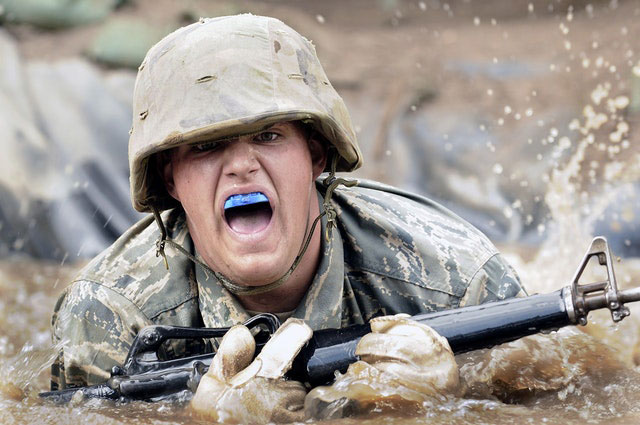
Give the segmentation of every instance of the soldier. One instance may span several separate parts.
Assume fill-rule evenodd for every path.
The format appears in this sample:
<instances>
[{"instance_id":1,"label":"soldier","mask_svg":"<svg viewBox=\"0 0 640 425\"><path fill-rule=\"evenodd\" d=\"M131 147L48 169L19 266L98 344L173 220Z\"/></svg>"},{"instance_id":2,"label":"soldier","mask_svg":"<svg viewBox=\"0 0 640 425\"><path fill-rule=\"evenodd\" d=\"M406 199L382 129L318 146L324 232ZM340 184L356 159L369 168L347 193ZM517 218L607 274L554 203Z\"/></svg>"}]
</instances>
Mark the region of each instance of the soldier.
<instances>
[{"instance_id":1,"label":"soldier","mask_svg":"<svg viewBox=\"0 0 640 425\"><path fill-rule=\"evenodd\" d=\"M476 304L525 294L514 272L484 235L454 214L429 199L374 182L336 179L335 171L349 172L361 166L362 157L345 105L328 80L310 42L277 19L248 15L204 19L168 35L150 50L139 69L134 92L133 119L129 149L132 203L138 211L153 213L130 228L115 243L86 266L58 300L52 321L54 341L64 346L52 369L52 390L106 381L112 367L123 363L133 338L142 327L152 324L217 327L236 325L258 312L276 313L281 319L298 318L313 330L363 323L382 315L379 335L392 334L389 329L410 329L415 323L403 318L388 318L399 313L414 314ZM234 330L236 344L224 341L212 369L211 384L197 395L228 391L230 378L250 362L246 359L236 364L228 360L251 344L252 336ZM164 356L171 358L211 349L194 343L173 342L165 347ZM445 341L419 325L420 337L409 343L449 348ZM300 419L266 412L264 420ZM302 387L293 385L297 405L306 392ZM305 344L307 336L300 336L295 345ZM209 405L199 410L217 409Z\"/></svg>"}]
</instances>

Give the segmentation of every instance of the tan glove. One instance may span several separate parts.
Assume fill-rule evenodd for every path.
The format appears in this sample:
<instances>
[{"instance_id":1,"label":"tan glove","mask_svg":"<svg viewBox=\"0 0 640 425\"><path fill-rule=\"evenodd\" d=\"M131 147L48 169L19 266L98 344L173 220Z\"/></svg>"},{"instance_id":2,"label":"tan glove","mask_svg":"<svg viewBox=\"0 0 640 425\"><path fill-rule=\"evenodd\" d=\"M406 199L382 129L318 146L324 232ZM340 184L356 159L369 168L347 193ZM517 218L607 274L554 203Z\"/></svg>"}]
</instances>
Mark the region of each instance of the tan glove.
<instances>
[{"instance_id":1,"label":"tan glove","mask_svg":"<svg viewBox=\"0 0 640 425\"><path fill-rule=\"evenodd\" d=\"M316 388L309 393L305 401L305 411L308 417L327 419L389 408L412 406L420 409L424 402L440 394L451 394L457 391L459 383L458 368L448 342L429 327L412 320L405 315L377 317L371 321L372 332L364 336L357 345L356 353L362 360L351 365L345 375L339 375L332 386Z\"/></svg>"},{"instance_id":2,"label":"tan glove","mask_svg":"<svg viewBox=\"0 0 640 425\"><path fill-rule=\"evenodd\" d=\"M303 346L312 337L312 331L303 321L296 319L288 319L278 330L264 347L259 355L252 361L255 350L255 341L249 330L244 325L238 325L231 328L224 337L208 371L202 378L191 404L192 409L200 415L215 422L253 424L275 422L287 422L302 421L304 417L303 407L306 390L301 382L283 380L284 375L290 368L293 360Z\"/></svg>"}]
</instances>

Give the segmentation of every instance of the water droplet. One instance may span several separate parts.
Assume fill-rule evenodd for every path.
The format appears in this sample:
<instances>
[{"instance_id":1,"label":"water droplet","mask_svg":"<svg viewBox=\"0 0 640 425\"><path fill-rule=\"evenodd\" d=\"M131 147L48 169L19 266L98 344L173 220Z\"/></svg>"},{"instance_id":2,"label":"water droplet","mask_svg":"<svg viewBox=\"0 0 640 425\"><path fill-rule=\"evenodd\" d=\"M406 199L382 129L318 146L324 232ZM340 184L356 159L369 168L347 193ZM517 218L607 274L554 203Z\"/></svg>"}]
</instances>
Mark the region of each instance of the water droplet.
<instances>
[{"instance_id":1,"label":"water droplet","mask_svg":"<svg viewBox=\"0 0 640 425\"><path fill-rule=\"evenodd\" d=\"M416 105L411 105L410 107L411 111L415 112L417 109Z\"/></svg>"},{"instance_id":2,"label":"water droplet","mask_svg":"<svg viewBox=\"0 0 640 425\"><path fill-rule=\"evenodd\" d=\"M569 33L569 29L564 23L560 23L559 27L561 31L564 35L567 35Z\"/></svg>"},{"instance_id":3,"label":"water droplet","mask_svg":"<svg viewBox=\"0 0 640 425\"><path fill-rule=\"evenodd\" d=\"M614 104L615 108L619 109L623 109L627 107L629 105L630 101L628 97L624 96L619 96L614 99Z\"/></svg>"},{"instance_id":4,"label":"water droplet","mask_svg":"<svg viewBox=\"0 0 640 425\"><path fill-rule=\"evenodd\" d=\"M533 3L529 3L528 6L528 11L529 13L533 13L534 11L534 7Z\"/></svg>"},{"instance_id":5,"label":"water droplet","mask_svg":"<svg viewBox=\"0 0 640 425\"><path fill-rule=\"evenodd\" d=\"M504 108L504 112L507 116L508 115L512 112L512 108L508 105L507 104Z\"/></svg>"},{"instance_id":6,"label":"water droplet","mask_svg":"<svg viewBox=\"0 0 640 425\"><path fill-rule=\"evenodd\" d=\"M25 244L25 240L21 238L17 238L13 243L13 249L18 250L18 251L22 249L23 248Z\"/></svg>"},{"instance_id":7,"label":"water droplet","mask_svg":"<svg viewBox=\"0 0 640 425\"><path fill-rule=\"evenodd\" d=\"M501 164L497 163L493 166L492 170L495 174L499 175L502 174L503 170L503 166Z\"/></svg>"},{"instance_id":8,"label":"water droplet","mask_svg":"<svg viewBox=\"0 0 640 425\"><path fill-rule=\"evenodd\" d=\"M325 19L323 15L319 14L317 16L316 14L316 19L318 23L323 24L325 23Z\"/></svg>"},{"instance_id":9,"label":"water droplet","mask_svg":"<svg viewBox=\"0 0 640 425\"><path fill-rule=\"evenodd\" d=\"M629 126L627 122L623 121L622 121L617 124L617 131L619 131L621 133L627 133L629 130Z\"/></svg>"},{"instance_id":10,"label":"water droplet","mask_svg":"<svg viewBox=\"0 0 640 425\"><path fill-rule=\"evenodd\" d=\"M596 67L601 68L604 64L604 59L600 56L596 59L595 63Z\"/></svg>"},{"instance_id":11,"label":"water droplet","mask_svg":"<svg viewBox=\"0 0 640 425\"><path fill-rule=\"evenodd\" d=\"M559 139L559 148L563 149L564 150L569 149L571 146L571 140L567 137L565 136Z\"/></svg>"},{"instance_id":12,"label":"water droplet","mask_svg":"<svg viewBox=\"0 0 640 425\"><path fill-rule=\"evenodd\" d=\"M579 120L574 118L569 124L568 126L569 130L575 131L580 129L580 124Z\"/></svg>"},{"instance_id":13,"label":"water droplet","mask_svg":"<svg viewBox=\"0 0 640 425\"><path fill-rule=\"evenodd\" d=\"M533 114L533 110L532 108L528 108L525 110L525 114L527 117L531 117Z\"/></svg>"},{"instance_id":14,"label":"water droplet","mask_svg":"<svg viewBox=\"0 0 640 425\"><path fill-rule=\"evenodd\" d=\"M479 26L481 22L480 18L476 16L475 18L474 16L473 22L475 26Z\"/></svg>"},{"instance_id":15,"label":"water droplet","mask_svg":"<svg viewBox=\"0 0 640 425\"><path fill-rule=\"evenodd\" d=\"M571 48L572 46L570 41L566 40L564 42L564 46L566 50L571 50Z\"/></svg>"},{"instance_id":16,"label":"water droplet","mask_svg":"<svg viewBox=\"0 0 640 425\"><path fill-rule=\"evenodd\" d=\"M487 95L492 96L493 94L493 90L491 89L487 89ZM640 71L640 68L639 69Z\"/></svg>"},{"instance_id":17,"label":"water droplet","mask_svg":"<svg viewBox=\"0 0 640 425\"><path fill-rule=\"evenodd\" d=\"M598 86L592 91L591 96L592 101L597 105L601 104L602 99L606 98L609 94L609 90L607 86L602 84L598 84Z\"/></svg>"},{"instance_id":18,"label":"water droplet","mask_svg":"<svg viewBox=\"0 0 640 425\"><path fill-rule=\"evenodd\" d=\"M425 2L424 1L420 1L418 4L418 5L420 9L420 10L425 11L427 10L427 6Z\"/></svg>"},{"instance_id":19,"label":"water droplet","mask_svg":"<svg viewBox=\"0 0 640 425\"><path fill-rule=\"evenodd\" d=\"M593 18L593 15L594 9L592 4L587 4L585 7L585 9L590 18Z\"/></svg>"}]
</instances>

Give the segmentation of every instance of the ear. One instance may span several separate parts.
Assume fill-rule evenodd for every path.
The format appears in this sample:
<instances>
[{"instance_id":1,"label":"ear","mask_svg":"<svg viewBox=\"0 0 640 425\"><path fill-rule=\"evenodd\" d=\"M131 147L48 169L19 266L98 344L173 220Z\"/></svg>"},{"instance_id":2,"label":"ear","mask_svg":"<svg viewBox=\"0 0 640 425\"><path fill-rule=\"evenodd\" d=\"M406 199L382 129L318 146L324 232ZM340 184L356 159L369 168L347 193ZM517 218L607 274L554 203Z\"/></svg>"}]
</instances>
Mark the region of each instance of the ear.
<instances>
[{"instance_id":1,"label":"ear","mask_svg":"<svg viewBox=\"0 0 640 425\"><path fill-rule=\"evenodd\" d=\"M311 156L313 176L314 180L323 172L326 166L327 160L327 150L326 145L317 139L316 137L312 136L309 140L308 144Z\"/></svg>"},{"instance_id":2,"label":"ear","mask_svg":"<svg viewBox=\"0 0 640 425\"><path fill-rule=\"evenodd\" d=\"M164 151L157 154L155 160L156 160L157 168L160 172L164 185L168 193L175 199L180 202L175 186L174 178L173 173L173 167L172 156L171 152Z\"/></svg>"}]
</instances>

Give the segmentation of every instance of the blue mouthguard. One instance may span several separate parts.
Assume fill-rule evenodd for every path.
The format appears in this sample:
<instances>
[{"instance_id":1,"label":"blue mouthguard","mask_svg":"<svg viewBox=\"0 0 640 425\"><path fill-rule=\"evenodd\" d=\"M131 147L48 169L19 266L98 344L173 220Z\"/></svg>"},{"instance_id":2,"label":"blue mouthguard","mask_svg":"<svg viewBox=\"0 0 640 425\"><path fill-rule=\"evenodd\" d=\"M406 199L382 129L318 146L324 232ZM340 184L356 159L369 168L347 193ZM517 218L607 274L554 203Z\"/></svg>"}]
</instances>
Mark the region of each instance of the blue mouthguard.
<instances>
[{"instance_id":1,"label":"blue mouthguard","mask_svg":"<svg viewBox=\"0 0 640 425\"><path fill-rule=\"evenodd\" d=\"M225 210L231 208L250 205L263 202L268 202L268 198L264 194L260 192L253 192L246 194L238 194L230 196L225 202L224 207Z\"/></svg>"}]
</instances>

